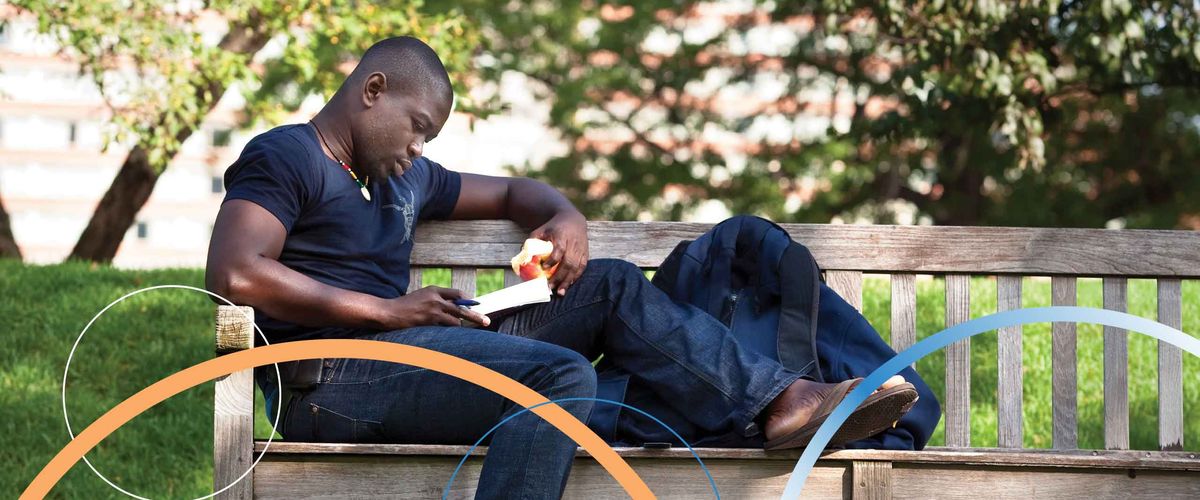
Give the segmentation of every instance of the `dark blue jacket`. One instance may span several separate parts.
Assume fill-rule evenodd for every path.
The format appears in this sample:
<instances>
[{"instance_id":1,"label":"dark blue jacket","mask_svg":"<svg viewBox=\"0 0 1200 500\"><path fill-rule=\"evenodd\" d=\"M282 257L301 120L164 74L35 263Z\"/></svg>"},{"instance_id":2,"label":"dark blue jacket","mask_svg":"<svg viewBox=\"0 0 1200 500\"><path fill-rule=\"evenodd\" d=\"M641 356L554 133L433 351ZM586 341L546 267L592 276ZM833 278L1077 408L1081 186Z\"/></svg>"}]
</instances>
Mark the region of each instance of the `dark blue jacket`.
<instances>
[{"instance_id":1,"label":"dark blue jacket","mask_svg":"<svg viewBox=\"0 0 1200 500\"><path fill-rule=\"evenodd\" d=\"M821 281L818 267L808 250L795 241L778 225L759 217L739 216L726 220L695 240L682 242L660 267L653 282L675 300L691 304L710 313L727 325L740 344L781 361L785 367L804 373L813 380L834 382L867 375L896 354L863 316ZM910 366L899 373L917 388L920 398L912 410L901 419L897 427L869 439L847 444L847 448L922 449L941 418L940 405L931 390Z\"/></svg>"}]
</instances>

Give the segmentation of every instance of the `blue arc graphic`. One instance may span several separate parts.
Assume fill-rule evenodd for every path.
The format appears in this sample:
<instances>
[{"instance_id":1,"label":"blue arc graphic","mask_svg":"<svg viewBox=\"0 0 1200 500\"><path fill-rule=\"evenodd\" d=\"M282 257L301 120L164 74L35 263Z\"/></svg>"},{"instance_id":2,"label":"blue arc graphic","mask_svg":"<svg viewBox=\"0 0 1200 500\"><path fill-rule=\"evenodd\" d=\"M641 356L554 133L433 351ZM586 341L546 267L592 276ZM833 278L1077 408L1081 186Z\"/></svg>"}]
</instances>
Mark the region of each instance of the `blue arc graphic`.
<instances>
[{"instance_id":1,"label":"blue arc graphic","mask_svg":"<svg viewBox=\"0 0 1200 500\"><path fill-rule=\"evenodd\" d=\"M553 403L557 404L574 401L590 401L615 405L632 410L651 419L669 431L681 442L685 445L695 458L706 475L715 496L719 500L720 496L710 471L689 443L672 428L664 422L646 411L624 403L600 398L577 397L557 399L545 402L523 409L503 419L492 427L469 448L450 477L443 491L442 499L447 500L452 485L457 475L474 450L491 434L510 420L540 406Z\"/></svg>"},{"instance_id":2,"label":"blue arc graphic","mask_svg":"<svg viewBox=\"0 0 1200 500\"><path fill-rule=\"evenodd\" d=\"M887 361L864 379L835 409L820 427L798 461L782 495L785 500L799 498L810 471L836 431L856 408L879 386L891 376L929 354L959 340L1005 327L1034 323L1059 322L1090 323L1119 328L1147 335L1177 347L1200 358L1200 340L1162 323L1125 313L1110 310L1081 307L1055 306L1006 311L968 321L943 330L919 342Z\"/></svg>"}]
</instances>

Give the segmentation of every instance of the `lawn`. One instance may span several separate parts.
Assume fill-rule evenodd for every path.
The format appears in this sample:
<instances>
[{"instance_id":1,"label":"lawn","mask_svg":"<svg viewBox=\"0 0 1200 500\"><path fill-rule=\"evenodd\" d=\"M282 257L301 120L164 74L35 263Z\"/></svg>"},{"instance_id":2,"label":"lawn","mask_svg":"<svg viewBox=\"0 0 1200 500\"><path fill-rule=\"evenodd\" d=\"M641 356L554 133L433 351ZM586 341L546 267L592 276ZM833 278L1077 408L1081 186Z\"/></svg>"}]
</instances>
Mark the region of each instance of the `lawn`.
<instances>
[{"instance_id":1,"label":"lawn","mask_svg":"<svg viewBox=\"0 0 1200 500\"><path fill-rule=\"evenodd\" d=\"M0 404L5 445L0 451L0 463L8 464L0 474L0 494L17 494L68 440L60 400L63 367L77 335L97 311L121 295L143 287L166 284L203 286L201 269L126 271L77 263L40 267L0 260L0 331L5 341L0 348ZM154 381L212 357L213 305L204 294L182 290L157 290L138 295L114 307L91 327L75 352L68 381L68 410L76 433L115 404ZM211 492L212 384L204 384L151 409L101 443L89 456L97 469L126 490L144 497L195 497ZM1028 326L1024 338L1024 386L1025 446L1041 448L1051 445L1049 325ZM1152 339L1130 334L1130 372L1131 442L1135 448L1150 449L1157 445L1156 346ZM1102 343L1099 326L1079 326L1079 435L1082 448L1102 448ZM993 447L996 442L995 382L996 378L996 336L992 332L972 339L972 445ZM943 282L931 279L918 282L918 336L922 338L943 329ZM54 491L55 496L76 498L119 497L81 463L72 469ZM867 277L864 286L864 312L887 338L889 326L889 284L885 277ZM1185 415L1200 415L1200 360L1185 355ZM1153 281L1131 280L1129 311L1153 319L1156 309ZM972 318L995 311L995 282L985 277L972 280ZM1184 282L1184 331L1200 332L1200 282ZM1025 307L1049 305L1049 280L1026 279L1023 292ZM938 353L918 362L918 369L940 395L943 378L943 357ZM1101 291L1099 280L1080 280L1079 305L1100 307ZM1186 431L1186 448L1200 451L1200 425L1193 419ZM500 287L499 272L481 272L480 293ZM427 273L426 283L448 286L450 274L444 270ZM260 411L255 433L265 438L270 427ZM940 428L932 444L943 441Z\"/></svg>"}]
</instances>

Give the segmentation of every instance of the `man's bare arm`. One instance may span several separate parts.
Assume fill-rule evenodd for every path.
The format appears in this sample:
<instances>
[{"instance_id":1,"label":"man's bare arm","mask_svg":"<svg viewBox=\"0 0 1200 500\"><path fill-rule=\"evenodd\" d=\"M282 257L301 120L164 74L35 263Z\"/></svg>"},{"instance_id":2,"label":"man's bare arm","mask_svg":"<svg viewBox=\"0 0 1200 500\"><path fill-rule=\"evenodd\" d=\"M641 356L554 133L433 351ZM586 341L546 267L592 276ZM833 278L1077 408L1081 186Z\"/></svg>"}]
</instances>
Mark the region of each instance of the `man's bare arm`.
<instances>
[{"instance_id":1,"label":"man's bare arm","mask_svg":"<svg viewBox=\"0 0 1200 500\"><path fill-rule=\"evenodd\" d=\"M560 295L582 274L589 258L586 218L560 192L548 185L533 179L496 177L463 173L459 198L451 215L452 219L509 219L527 228L534 228L531 237L552 241L555 247L553 253L543 263L546 268L559 267L549 282L552 290L557 290Z\"/></svg>"},{"instance_id":2,"label":"man's bare arm","mask_svg":"<svg viewBox=\"0 0 1200 500\"><path fill-rule=\"evenodd\" d=\"M326 285L289 268L278 261L286 235L285 227L268 211L255 203L244 200L230 200L222 205L215 222L209 250L206 272L206 288L240 305L250 305L258 308L272 317L300 325L316 327L325 326L387 330L422 325L458 325L461 317L482 324L488 323L485 317L454 306L452 300L463 297L459 290L428 287L398 298L387 299Z\"/></svg>"}]
</instances>

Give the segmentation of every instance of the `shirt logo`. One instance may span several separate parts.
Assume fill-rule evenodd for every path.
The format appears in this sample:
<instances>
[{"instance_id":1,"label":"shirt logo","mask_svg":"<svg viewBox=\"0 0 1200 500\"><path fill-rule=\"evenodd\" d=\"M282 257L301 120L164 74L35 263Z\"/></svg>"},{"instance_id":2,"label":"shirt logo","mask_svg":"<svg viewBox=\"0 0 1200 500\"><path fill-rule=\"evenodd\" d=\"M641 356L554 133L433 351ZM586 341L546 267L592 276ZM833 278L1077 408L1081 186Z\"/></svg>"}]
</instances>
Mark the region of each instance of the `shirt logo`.
<instances>
[{"instance_id":1,"label":"shirt logo","mask_svg":"<svg viewBox=\"0 0 1200 500\"><path fill-rule=\"evenodd\" d=\"M404 235L401 244L404 244L410 241L413 225L415 213L413 202L415 196L410 188L408 200L401 196L397 196L396 203L383 205L382 210L390 209L394 210L402 215L404 219Z\"/></svg>"}]
</instances>

